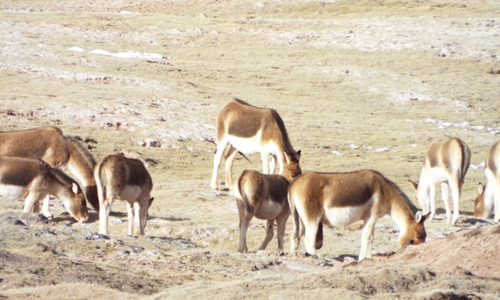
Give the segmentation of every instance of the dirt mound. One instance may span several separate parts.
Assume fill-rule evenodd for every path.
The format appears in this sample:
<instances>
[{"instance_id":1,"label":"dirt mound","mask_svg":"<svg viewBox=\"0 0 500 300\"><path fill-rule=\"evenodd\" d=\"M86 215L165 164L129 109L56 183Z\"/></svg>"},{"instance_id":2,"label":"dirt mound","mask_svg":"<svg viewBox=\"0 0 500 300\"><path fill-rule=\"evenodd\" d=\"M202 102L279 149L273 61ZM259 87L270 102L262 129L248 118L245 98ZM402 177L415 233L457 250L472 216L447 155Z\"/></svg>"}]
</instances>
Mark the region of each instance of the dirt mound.
<instances>
[{"instance_id":1,"label":"dirt mound","mask_svg":"<svg viewBox=\"0 0 500 300\"><path fill-rule=\"evenodd\" d=\"M403 248L394 255L386 258L378 258L374 261L383 261L393 263L403 263L407 264L422 263L431 267L437 267L448 272L459 272L467 274L471 273L477 276L486 277L495 277L500 278L500 271L497 264L500 260L500 252L496 251L500 242L500 224L495 225L488 225L474 229L463 229L456 232L443 239L436 240L428 242L417 247L411 247Z\"/></svg>"}]
</instances>

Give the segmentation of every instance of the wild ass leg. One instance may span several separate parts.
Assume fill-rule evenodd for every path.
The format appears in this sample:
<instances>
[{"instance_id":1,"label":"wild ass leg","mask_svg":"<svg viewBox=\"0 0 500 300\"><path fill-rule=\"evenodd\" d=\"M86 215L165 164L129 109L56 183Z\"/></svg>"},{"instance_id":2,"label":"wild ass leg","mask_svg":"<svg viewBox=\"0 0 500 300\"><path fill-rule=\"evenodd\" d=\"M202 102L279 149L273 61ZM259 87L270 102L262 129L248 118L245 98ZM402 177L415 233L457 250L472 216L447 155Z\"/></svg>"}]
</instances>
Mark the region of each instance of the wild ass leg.
<instances>
[{"instance_id":1,"label":"wild ass leg","mask_svg":"<svg viewBox=\"0 0 500 300\"><path fill-rule=\"evenodd\" d=\"M35 212L39 212L39 200L41 199L43 195L41 193L37 193L32 191L30 191L25 199L25 202L23 210L24 213L28 213L34 211L34 209L37 211ZM38 209L35 209L35 206L38 208Z\"/></svg>"},{"instance_id":2,"label":"wild ass leg","mask_svg":"<svg viewBox=\"0 0 500 300\"><path fill-rule=\"evenodd\" d=\"M277 158L276 155L272 154L270 155L269 156L269 174L274 174L275 172L276 166L276 162Z\"/></svg>"},{"instance_id":3,"label":"wild ass leg","mask_svg":"<svg viewBox=\"0 0 500 300\"><path fill-rule=\"evenodd\" d=\"M499 222L500 220L500 183L496 183L498 184L494 184L494 188L493 193L494 193L493 197L494 213L494 220L495 222Z\"/></svg>"},{"instance_id":4,"label":"wild ass leg","mask_svg":"<svg viewBox=\"0 0 500 300\"><path fill-rule=\"evenodd\" d=\"M126 204L127 212L127 216L128 226L127 235L131 236L133 235L134 223L134 204L127 201Z\"/></svg>"},{"instance_id":5,"label":"wild ass leg","mask_svg":"<svg viewBox=\"0 0 500 300\"><path fill-rule=\"evenodd\" d=\"M317 234L319 227L319 222L321 221L311 221L307 223L305 223L305 244L306 252L313 255L316 254L316 249L315 247Z\"/></svg>"},{"instance_id":6,"label":"wild ass leg","mask_svg":"<svg viewBox=\"0 0 500 300\"><path fill-rule=\"evenodd\" d=\"M145 235L145 229L148 219L148 215L149 203L150 195L146 196L148 197L142 199L140 203L140 228L140 233L141 235Z\"/></svg>"},{"instance_id":7,"label":"wild ass leg","mask_svg":"<svg viewBox=\"0 0 500 300\"><path fill-rule=\"evenodd\" d=\"M375 225L377 218L375 217L371 217L367 220L365 220L365 223L363 227L361 241L361 247L358 259L359 262L365 258L371 258L372 256L372 245L374 233Z\"/></svg>"},{"instance_id":8,"label":"wild ass leg","mask_svg":"<svg viewBox=\"0 0 500 300\"><path fill-rule=\"evenodd\" d=\"M237 199L236 201L238 210L239 218L239 228L241 231L242 221L243 220L245 213L245 206L242 200Z\"/></svg>"},{"instance_id":9,"label":"wild ass leg","mask_svg":"<svg viewBox=\"0 0 500 300\"><path fill-rule=\"evenodd\" d=\"M213 189L217 189L217 175L218 171L222 158L225 149L228 144L229 143L225 140L221 140L217 145L217 149L214 158L213 170L211 182L211 188Z\"/></svg>"},{"instance_id":10,"label":"wild ass leg","mask_svg":"<svg viewBox=\"0 0 500 300\"><path fill-rule=\"evenodd\" d=\"M441 186L442 200L445 207L445 209L446 219L448 223L451 221L451 212L449 202L449 186L448 182L444 182L440 184L442 185Z\"/></svg>"},{"instance_id":11,"label":"wild ass leg","mask_svg":"<svg viewBox=\"0 0 500 300\"><path fill-rule=\"evenodd\" d=\"M225 157L226 160L225 165L225 184L227 188L231 190L232 186L232 168L234 164L235 159L238 153L237 149L230 145L230 147Z\"/></svg>"},{"instance_id":12,"label":"wild ass leg","mask_svg":"<svg viewBox=\"0 0 500 300\"><path fill-rule=\"evenodd\" d=\"M50 196L48 195L44 198L43 202L42 211L43 215L47 218L51 218L53 217L49 210L49 204Z\"/></svg>"},{"instance_id":13,"label":"wild ass leg","mask_svg":"<svg viewBox=\"0 0 500 300\"><path fill-rule=\"evenodd\" d=\"M459 218L459 202L461 191L461 185L458 181L458 180L453 179L448 182L450 187L452 196L453 204L453 216L452 223L456 223ZM450 219L448 219L448 222L450 222Z\"/></svg>"},{"instance_id":14,"label":"wild ass leg","mask_svg":"<svg viewBox=\"0 0 500 300\"><path fill-rule=\"evenodd\" d=\"M262 173L266 174L270 174L269 171L270 171L269 166L269 153L265 152L261 152L261 156L263 172Z\"/></svg>"},{"instance_id":15,"label":"wild ass leg","mask_svg":"<svg viewBox=\"0 0 500 300\"><path fill-rule=\"evenodd\" d=\"M429 219L430 220L432 220L434 218L436 210L435 207L435 192L436 194L435 188L435 184L433 183L431 183L429 187L429 196L428 201L429 201L426 205L427 208L431 207L429 208L431 209L427 211L431 213Z\"/></svg>"},{"instance_id":16,"label":"wild ass leg","mask_svg":"<svg viewBox=\"0 0 500 300\"><path fill-rule=\"evenodd\" d=\"M259 250L264 250L272 239L274 235L274 220L267 220L266 227L266 236L262 244L259 248Z\"/></svg>"},{"instance_id":17,"label":"wild ass leg","mask_svg":"<svg viewBox=\"0 0 500 300\"><path fill-rule=\"evenodd\" d=\"M277 226L278 244L278 248L279 250L283 250L284 244L284 238L286 226L286 224L288 217L288 213L285 215L280 215L276 220Z\"/></svg>"},{"instance_id":18,"label":"wild ass leg","mask_svg":"<svg viewBox=\"0 0 500 300\"><path fill-rule=\"evenodd\" d=\"M245 211L243 218L240 221L240 233L239 246L238 251L241 252L248 252L248 250L246 240L246 234L251 220L253 216L254 215L250 213Z\"/></svg>"},{"instance_id":19,"label":"wild ass leg","mask_svg":"<svg viewBox=\"0 0 500 300\"><path fill-rule=\"evenodd\" d=\"M142 212L144 208L141 204L142 203L137 201L133 203L134 212L133 221L134 219L133 226L133 235L135 236L144 235L144 231L141 225L141 215L144 213Z\"/></svg>"},{"instance_id":20,"label":"wild ass leg","mask_svg":"<svg viewBox=\"0 0 500 300\"><path fill-rule=\"evenodd\" d=\"M106 199L105 198L104 203L100 203L99 214L99 233L104 235L108 235L108 220L111 207L113 200L111 197L110 199Z\"/></svg>"}]
</instances>

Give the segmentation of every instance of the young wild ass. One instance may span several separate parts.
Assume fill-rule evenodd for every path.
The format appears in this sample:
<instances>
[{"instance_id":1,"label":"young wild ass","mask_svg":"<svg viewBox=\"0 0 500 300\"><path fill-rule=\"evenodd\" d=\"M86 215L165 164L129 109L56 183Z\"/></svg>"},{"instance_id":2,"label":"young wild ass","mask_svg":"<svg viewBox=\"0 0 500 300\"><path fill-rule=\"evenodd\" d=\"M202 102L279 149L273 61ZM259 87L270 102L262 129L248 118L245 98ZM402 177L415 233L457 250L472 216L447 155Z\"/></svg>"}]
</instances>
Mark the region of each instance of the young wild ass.
<instances>
[{"instance_id":1,"label":"young wild ass","mask_svg":"<svg viewBox=\"0 0 500 300\"><path fill-rule=\"evenodd\" d=\"M418 202L424 213L431 212L429 220L432 220L435 215L435 184L440 182L443 201L445 206L447 222L451 221L454 223L459 219L459 202L461 191L465 176L469 167L471 157L471 153L467 144L458 138L448 138L447 140L433 144L429 149L424 159L422 168L420 178L418 183L411 181L410 182L416 192ZM451 213L449 203L449 189L451 190L453 205L453 219L451 219Z\"/></svg>"},{"instance_id":2,"label":"young wild ass","mask_svg":"<svg viewBox=\"0 0 500 300\"><path fill-rule=\"evenodd\" d=\"M49 195L53 195L62 201L68 212L79 222L87 222L88 214L85 197L78 184L72 179L61 171L53 168L43 161L38 159L33 159L5 156L0 156L0 196L10 199L15 199L24 198L25 202L23 210L25 212L38 211L38 201Z\"/></svg>"},{"instance_id":3,"label":"young wild ass","mask_svg":"<svg viewBox=\"0 0 500 300\"><path fill-rule=\"evenodd\" d=\"M32 129L16 131L8 131L0 132L0 155L5 155L41 159L55 169L66 165L83 185L83 191L87 200L95 210L99 210L99 205L96 186L93 174L93 170L95 162L90 152L81 145L75 138L69 137L64 137L62 131L56 127L46 126ZM48 197L44 202L44 206L48 208Z\"/></svg>"},{"instance_id":4,"label":"young wild ass","mask_svg":"<svg viewBox=\"0 0 500 300\"><path fill-rule=\"evenodd\" d=\"M114 154L106 157L100 162L96 166L94 175L97 185L100 206L99 217L99 234L108 235L108 219L111 207L115 199L126 201L128 214L128 235L144 235L144 231L147 223L148 214L148 210L154 199L149 196L153 186L151 177L144 165L141 161L137 159L127 158L121 155Z\"/></svg>"},{"instance_id":5,"label":"young wild ass","mask_svg":"<svg viewBox=\"0 0 500 300\"><path fill-rule=\"evenodd\" d=\"M264 250L273 237L274 233L274 225L275 219L277 224L278 238L278 248L283 251L283 241L286 223L290 214L289 205L287 199L287 194L289 185L290 173L285 177L280 175L264 174L251 170L244 170L238 180L237 184L234 188L239 215L239 222L240 234L238 251L243 252L248 252L246 240L246 234L251 220L254 216L259 219L267 220L266 231L266 236L259 250Z\"/></svg>"},{"instance_id":6,"label":"young wild ass","mask_svg":"<svg viewBox=\"0 0 500 300\"><path fill-rule=\"evenodd\" d=\"M217 149L215 154L211 184L212 189L218 189L217 178L219 166L221 162L224 151L229 144L230 148L225 156L226 160L225 167L225 184L230 190L232 186L232 169L237 153L247 154L260 153L263 167L263 173L267 174L274 173L274 159L276 158L280 169L279 174L283 174L285 169L293 175L301 174L299 163L301 151L295 151L292 146L283 121L275 109L262 108L253 106L239 99L234 99L227 103L219 113L216 120L217 144Z\"/></svg>"},{"instance_id":7,"label":"young wild ass","mask_svg":"<svg viewBox=\"0 0 500 300\"><path fill-rule=\"evenodd\" d=\"M486 167L485 172L486 180L485 187L480 183L478 187L478 195L474 201L474 217L485 218L489 218L494 211L494 221L496 222L500 221L500 144L500 140L493 145L488 153L486 160Z\"/></svg>"},{"instance_id":8,"label":"young wild ass","mask_svg":"<svg viewBox=\"0 0 500 300\"><path fill-rule=\"evenodd\" d=\"M359 260L371 257L372 247L375 225L378 219L388 214L398 226L400 230L399 241L401 247L410 244L416 245L425 242L426 236L425 228L423 223L428 215L422 215L395 183L388 180L381 173L371 170L363 170L349 173L306 173L296 178L290 185L288 195L291 212L294 218L295 231L291 238L291 252L295 252L299 245L301 236L305 234L305 246L308 253L313 254L323 246L323 224L333 227L345 226L360 220L364 221L362 233ZM304 229L300 230L300 223Z\"/></svg>"}]
</instances>

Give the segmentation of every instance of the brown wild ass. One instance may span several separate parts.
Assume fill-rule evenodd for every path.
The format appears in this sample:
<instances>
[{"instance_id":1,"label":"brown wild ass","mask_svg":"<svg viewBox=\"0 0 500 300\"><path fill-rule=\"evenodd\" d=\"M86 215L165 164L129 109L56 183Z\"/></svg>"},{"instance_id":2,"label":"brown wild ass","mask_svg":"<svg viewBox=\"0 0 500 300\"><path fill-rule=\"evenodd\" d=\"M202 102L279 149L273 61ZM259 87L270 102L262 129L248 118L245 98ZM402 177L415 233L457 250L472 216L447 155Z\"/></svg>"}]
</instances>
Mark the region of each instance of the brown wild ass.
<instances>
[{"instance_id":1,"label":"brown wild ass","mask_svg":"<svg viewBox=\"0 0 500 300\"><path fill-rule=\"evenodd\" d=\"M64 137L62 132L59 128L50 126L45 126L32 129L15 131L8 131L0 132L0 155L5 155L41 159L54 168L65 166L72 172L83 185L83 191L87 200L95 210L99 210L99 204L97 196L97 191L93 174L93 170L95 162L90 152L81 145L75 138L69 137ZM44 206L48 207L48 197L44 203Z\"/></svg>"},{"instance_id":2,"label":"brown wild ass","mask_svg":"<svg viewBox=\"0 0 500 300\"><path fill-rule=\"evenodd\" d=\"M410 244L416 245L425 242L426 236L425 228L423 223L427 217L418 210L396 184L385 178L381 173L371 170L363 170L347 173L306 173L296 178L290 185L288 195L291 213L294 217L295 231L291 238L291 252L295 252L299 245L301 236L305 234L305 245L307 253L313 254L323 246L323 224L333 227L345 226L360 220L364 221L362 233L359 260L371 257L372 247L375 225L378 219L388 214L398 226L400 230L399 241L401 247ZM300 230L300 223L304 229Z\"/></svg>"},{"instance_id":3,"label":"brown wild ass","mask_svg":"<svg viewBox=\"0 0 500 300\"><path fill-rule=\"evenodd\" d=\"M291 174L296 175L301 173L299 163L301 151L295 151L292 146L283 121L275 109L262 108L253 106L239 99L235 98L226 104L217 116L216 125L217 138L216 136L217 149L215 154L211 184L212 189L218 189L217 178L218 170L225 150L228 145L230 146L226 155L225 172L225 183L227 188L231 189L232 185L232 168L235 159L238 153L247 154L260 153L263 167L263 173L267 174L274 173L275 159L277 160L280 169L279 174L283 174L285 169Z\"/></svg>"},{"instance_id":4,"label":"brown wild ass","mask_svg":"<svg viewBox=\"0 0 500 300\"><path fill-rule=\"evenodd\" d=\"M470 165L471 153L467 144L458 138L449 138L444 141L433 144L429 149L424 159L422 168L420 178L418 183L411 181L410 182L416 192L418 202L424 213L431 212L429 219L432 220L435 215L435 183L441 183L441 189L443 201L445 206L447 222L451 221L454 223L459 219L459 203L461 191L465 176ZM451 190L453 205L453 219L451 219L451 213L449 203L449 190Z\"/></svg>"},{"instance_id":5,"label":"brown wild ass","mask_svg":"<svg viewBox=\"0 0 500 300\"><path fill-rule=\"evenodd\" d=\"M51 167L42 160L5 156L0 156L0 196L10 199L15 199L24 198L25 202L23 210L25 212L38 211L38 201L49 195L53 195L62 201L68 212L79 222L87 222L88 214L85 198L78 184L72 179L60 170Z\"/></svg>"},{"instance_id":6,"label":"brown wild ass","mask_svg":"<svg viewBox=\"0 0 500 300\"><path fill-rule=\"evenodd\" d=\"M115 199L126 201L128 216L128 235L144 235L144 231L147 223L148 214L148 210L153 200L150 195L153 185L151 177L144 165L141 161L137 159L127 158L121 155L113 154L106 157L96 165L94 176L96 180L100 206L99 217L99 234L108 235L108 219L111 207Z\"/></svg>"},{"instance_id":7,"label":"brown wild ass","mask_svg":"<svg viewBox=\"0 0 500 300\"><path fill-rule=\"evenodd\" d=\"M474 201L474 217L485 218L489 218L494 212L494 221L496 222L500 221L500 145L500 141L497 141L491 148L487 155L485 172L486 180L485 187L480 183L478 187L478 195Z\"/></svg>"},{"instance_id":8,"label":"brown wild ass","mask_svg":"<svg viewBox=\"0 0 500 300\"><path fill-rule=\"evenodd\" d=\"M246 234L251 220L254 216L259 219L267 220L266 231L266 236L259 250L264 250L274 235L274 222L276 219L278 235L278 248L283 251L283 240L285 232L286 223L290 215L290 211L287 196L290 174L287 174L288 180L285 176L270 174L263 174L253 170L244 170L238 180L237 184L234 188L239 215L239 222L240 234L238 251L243 252L248 252L246 240Z\"/></svg>"}]
</instances>

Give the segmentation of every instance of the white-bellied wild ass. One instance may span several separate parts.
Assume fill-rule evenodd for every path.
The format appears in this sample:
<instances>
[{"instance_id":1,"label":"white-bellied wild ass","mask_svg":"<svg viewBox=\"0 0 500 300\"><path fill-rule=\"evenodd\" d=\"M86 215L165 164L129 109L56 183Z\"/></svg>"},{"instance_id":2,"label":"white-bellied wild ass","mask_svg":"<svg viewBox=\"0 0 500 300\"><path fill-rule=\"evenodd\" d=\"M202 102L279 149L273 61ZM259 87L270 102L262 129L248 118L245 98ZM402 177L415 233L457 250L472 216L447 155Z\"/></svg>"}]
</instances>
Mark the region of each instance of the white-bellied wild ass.
<instances>
[{"instance_id":1,"label":"white-bellied wild ass","mask_svg":"<svg viewBox=\"0 0 500 300\"><path fill-rule=\"evenodd\" d=\"M449 138L444 141L432 144L425 156L420 176L419 182L409 181L415 190L418 202L424 213L431 212L429 219L432 220L435 215L435 183L441 183L441 189L443 201L445 206L447 222L451 221L454 223L459 219L459 203L461 191L465 176L470 165L471 153L467 144L458 138ZM453 219L451 219L451 212L449 204L449 190L451 190L453 205Z\"/></svg>"},{"instance_id":2,"label":"white-bellied wild ass","mask_svg":"<svg viewBox=\"0 0 500 300\"><path fill-rule=\"evenodd\" d=\"M301 236L305 234L305 243L306 251L310 254L315 254L316 250L321 248L323 244L323 224L333 227L345 226L360 220L364 221L362 233L359 260L372 256L372 247L375 225L378 219L388 214L398 226L400 230L399 239L400 246L424 243L426 238L426 231L423 223L427 217L418 210L396 184L385 178L381 173L371 170L362 170L348 173L306 173L296 178L290 185L288 193L290 208L295 224L295 230L291 238L291 251L295 252L299 245ZM299 224L303 226L302 231Z\"/></svg>"},{"instance_id":3,"label":"white-bellied wild ass","mask_svg":"<svg viewBox=\"0 0 500 300\"><path fill-rule=\"evenodd\" d=\"M94 175L96 180L100 206L99 217L99 234L108 235L108 219L111 207L115 199L125 201L127 205L128 219L128 235L144 235L144 231L147 223L148 214L148 210L153 200L150 195L153 185L151 177L144 165L140 160L125 157L125 156L115 154L107 156L97 164L94 171Z\"/></svg>"},{"instance_id":4,"label":"white-bellied wild ass","mask_svg":"<svg viewBox=\"0 0 500 300\"><path fill-rule=\"evenodd\" d=\"M225 186L231 189L232 185L232 167L235 159L238 153L247 154L260 153L263 167L263 173L267 174L274 173L274 158L276 158L280 169L278 174L283 174L285 168L290 173L296 175L301 173L299 163L301 151L295 151L292 146L283 121L275 109L262 108L253 106L239 99L235 98L225 105L218 115L216 122L216 136L217 149L215 154L211 184L212 189L218 189L217 178L218 170L226 147L230 145L229 149L225 157L226 161L225 166ZM270 159L272 164L270 169Z\"/></svg>"},{"instance_id":5,"label":"white-bellied wild ass","mask_svg":"<svg viewBox=\"0 0 500 300\"><path fill-rule=\"evenodd\" d=\"M41 159L54 168L58 168L66 165L69 169L83 185L83 191L87 200L95 210L99 210L99 204L97 196L97 191L93 174L93 170L95 162L89 151L74 138L70 137L64 137L62 132L59 128L50 126L45 126L32 129L15 131L8 131L0 132L0 155L5 155ZM48 207L48 200L43 205Z\"/></svg>"},{"instance_id":6,"label":"white-bellied wild ass","mask_svg":"<svg viewBox=\"0 0 500 300\"><path fill-rule=\"evenodd\" d=\"M60 170L51 167L42 160L5 156L0 156L0 196L9 199L17 199L24 198L25 202L23 212L39 211L38 201L49 195L53 195L62 201L68 212L79 222L85 222L88 217L88 213L85 198L78 184L72 179Z\"/></svg>"},{"instance_id":7,"label":"white-bellied wild ass","mask_svg":"<svg viewBox=\"0 0 500 300\"><path fill-rule=\"evenodd\" d=\"M278 248L283 251L283 240L285 232L286 223L290 215L290 211L287 197L290 175L286 173L287 177L271 174L263 174L253 170L244 170L239 178L237 183L234 188L239 215L239 222L240 234L238 251L243 252L248 252L246 240L246 234L251 220L254 216L259 219L267 220L266 231L266 237L258 250L264 250L273 237L274 233L274 222L276 221L277 225L278 239Z\"/></svg>"},{"instance_id":8,"label":"white-bellied wild ass","mask_svg":"<svg viewBox=\"0 0 500 300\"><path fill-rule=\"evenodd\" d=\"M484 186L480 183L478 187L478 195L474 201L474 216L481 218L489 218L494 212L494 221L496 222L500 221L500 145L500 141L497 141L491 148L487 155L485 166L486 166L485 170L486 182Z\"/></svg>"}]
</instances>

